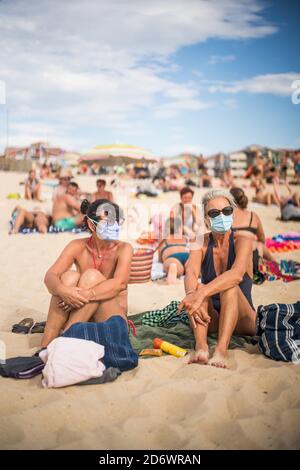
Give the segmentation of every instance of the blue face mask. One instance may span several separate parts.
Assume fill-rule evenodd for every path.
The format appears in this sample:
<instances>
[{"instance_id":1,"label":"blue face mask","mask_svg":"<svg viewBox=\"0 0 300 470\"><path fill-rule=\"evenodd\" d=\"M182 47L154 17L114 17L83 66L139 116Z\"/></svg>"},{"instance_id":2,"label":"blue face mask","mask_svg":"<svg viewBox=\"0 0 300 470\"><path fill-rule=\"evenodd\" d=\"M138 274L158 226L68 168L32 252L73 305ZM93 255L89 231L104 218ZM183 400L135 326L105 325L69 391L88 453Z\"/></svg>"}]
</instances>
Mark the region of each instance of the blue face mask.
<instances>
[{"instance_id":1,"label":"blue face mask","mask_svg":"<svg viewBox=\"0 0 300 470\"><path fill-rule=\"evenodd\" d=\"M118 240L119 238L120 227L118 223L116 221L110 225L106 220L102 220L96 224L94 220L89 218L96 226L96 233L98 238L102 240Z\"/></svg>"},{"instance_id":2,"label":"blue face mask","mask_svg":"<svg viewBox=\"0 0 300 470\"><path fill-rule=\"evenodd\" d=\"M225 216L225 215L221 213L220 215L214 218L209 218L210 220L211 230L214 232L219 233L223 233L227 232L231 228L233 221L233 214L229 215Z\"/></svg>"}]
</instances>

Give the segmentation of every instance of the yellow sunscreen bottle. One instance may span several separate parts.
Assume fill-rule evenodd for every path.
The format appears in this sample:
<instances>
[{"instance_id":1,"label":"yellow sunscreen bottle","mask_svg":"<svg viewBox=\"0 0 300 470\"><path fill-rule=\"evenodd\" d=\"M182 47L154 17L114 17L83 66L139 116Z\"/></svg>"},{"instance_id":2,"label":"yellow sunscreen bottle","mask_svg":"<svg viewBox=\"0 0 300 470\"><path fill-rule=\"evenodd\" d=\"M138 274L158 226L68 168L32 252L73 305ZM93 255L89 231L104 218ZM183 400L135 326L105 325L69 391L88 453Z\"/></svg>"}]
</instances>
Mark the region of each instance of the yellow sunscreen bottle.
<instances>
[{"instance_id":1,"label":"yellow sunscreen bottle","mask_svg":"<svg viewBox=\"0 0 300 470\"><path fill-rule=\"evenodd\" d=\"M184 357L187 353L188 351L173 344L162 340L158 338L154 338L156 339L153 339L153 347L156 349L160 349L163 351L176 357Z\"/></svg>"}]
</instances>

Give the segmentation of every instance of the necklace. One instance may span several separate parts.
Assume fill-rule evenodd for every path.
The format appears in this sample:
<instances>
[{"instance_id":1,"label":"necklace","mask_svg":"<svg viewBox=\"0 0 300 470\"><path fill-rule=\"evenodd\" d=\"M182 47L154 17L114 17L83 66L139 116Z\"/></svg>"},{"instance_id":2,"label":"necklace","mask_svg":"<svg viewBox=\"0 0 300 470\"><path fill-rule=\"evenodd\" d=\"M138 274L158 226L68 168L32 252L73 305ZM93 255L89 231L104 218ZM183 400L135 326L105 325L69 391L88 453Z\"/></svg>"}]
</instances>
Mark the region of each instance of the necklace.
<instances>
[{"instance_id":1,"label":"necklace","mask_svg":"<svg viewBox=\"0 0 300 470\"><path fill-rule=\"evenodd\" d=\"M100 253L95 245L93 240L92 237L90 238L91 246L89 247L91 251L93 256L95 256L95 254L98 259L102 260L102 258L105 258L106 253L112 249L114 245L110 247L103 249L103 253Z\"/></svg>"}]
</instances>

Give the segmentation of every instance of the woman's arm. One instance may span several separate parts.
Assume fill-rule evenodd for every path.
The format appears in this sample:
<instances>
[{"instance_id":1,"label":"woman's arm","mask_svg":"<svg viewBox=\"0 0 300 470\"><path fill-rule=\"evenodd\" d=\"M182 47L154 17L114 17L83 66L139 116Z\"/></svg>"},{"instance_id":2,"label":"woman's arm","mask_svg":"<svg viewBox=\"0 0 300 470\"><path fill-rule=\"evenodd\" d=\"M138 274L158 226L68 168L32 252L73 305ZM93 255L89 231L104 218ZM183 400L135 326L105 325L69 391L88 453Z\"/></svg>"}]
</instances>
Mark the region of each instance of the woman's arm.
<instances>
[{"instance_id":1,"label":"woman's arm","mask_svg":"<svg viewBox=\"0 0 300 470\"><path fill-rule=\"evenodd\" d=\"M158 252L158 261L162 263L163 262L162 259L161 252L164 244L165 246L166 242L166 239L165 239L161 240L161 241L156 248L155 247L154 254L157 250Z\"/></svg>"},{"instance_id":2,"label":"woman's arm","mask_svg":"<svg viewBox=\"0 0 300 470\"><path fill-rule=\"evenodd\" d=\"M62 274L70 269L74 262L76 257L76 253L78 249L78 241L74 240L67 245L53 265L47 270L44 280L45 284L50 294L59 296L64 287L65 287L62 282L60 278Z\"/></svg>"},{"instance_id":3,"label":"woman's arm","mask_svg":"<svg viewBox=\"0 0 300 470\"><path fill-rule=\"evenodd\" d=\"M202 257L202 248L195 250L191 250L188 260L185 266L185 275L184 280L185 290L186 294L196 291L198 286L198 279L201 271Z\"/></svg>"},{"instance_id":4,"label":"woman's arm","mask_svg":"<svg viewBox=\"0 0 300 470\"><path fill-rule=\"evenodd\" d=\"M265 235L263 227L261 220L258 215L254 213L254 215L257 220L257 231L256 235L257 237L257 241L263 243L264 245L265 241Z\"/></svg>"},{"instance_id":5,"label":"woman's arm","mask_svg":"<svg viewBox=\"0 0 300 470\"><path fill-rule=\"evenodd\" d=\"M114 297L122 291L122 290L126 290L130 275L130 270L133 252L132 246L126 242L120 250L118 257L117 264L113 278L103 281L91 289L87 289L92 295L88 297L92 301L104 300L109 299Z\"/></svg>"},{"instance_id":6,"label":"woman's arm","mask_svg":"<svg viewBox=\"0 0 300 470\"><path fill-rule=\"evenodd\" d=\"M79 202L72 196L68 194L65 194L64 197L65 201L67 204L67 205L73 209L80 211L81 202Z\"/></svg>"},{"instance_id":7,"label":"woman's arm","mask_svg":"<svg viewBox=\"0 0 300 470\"><path fill-rule=\"evenodd\" d=\"M275 201L279 208L280 206L281 208L281 198L278 192L277 184L274 181L273 187L274 193L274 197Z\"/></svg>"}]
</instances>

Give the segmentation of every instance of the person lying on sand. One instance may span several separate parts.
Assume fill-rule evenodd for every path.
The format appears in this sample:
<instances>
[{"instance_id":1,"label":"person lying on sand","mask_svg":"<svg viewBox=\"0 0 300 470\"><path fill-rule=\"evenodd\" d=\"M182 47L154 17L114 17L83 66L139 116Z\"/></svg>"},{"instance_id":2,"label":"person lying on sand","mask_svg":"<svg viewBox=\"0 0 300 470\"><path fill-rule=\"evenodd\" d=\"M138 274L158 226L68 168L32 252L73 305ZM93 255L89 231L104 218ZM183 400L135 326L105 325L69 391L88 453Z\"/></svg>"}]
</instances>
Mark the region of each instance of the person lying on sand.
<instances>
[{"instance_id":1,"label":"person lying on sand","mask_svg":"<svg viewBox=\"0 0 300 470\"><path fill-rule=\"evenodd\" d=\"M45 347L60 334L61 330L66 331L73 323L90 321L102 322L115 315L119 315L127 321L127 287L133 250L129 243L118 241L119 227L121 216L119 206L106 200L97 200L91 204L85 199L81 205L81 211L85 216L84 221L92 235L87 238L74 240L69 243L55 262L46 273L45 283L51 296L49 311L41 347ZM76 269L71 269L74 264Z\"/></svg>"},{"instance_id":2,"label":"person lying on sand","mask_svg":"<svg viewBox=\"0 0 300 470\"><path fill-rule=\"evenodd\" d=\"M163 264L163 269L167 274L167 278L166 280L168 284L174 284L177 278L183 275L185 271L185 265L189 256L189 249L187 245L187 241L182 232L182 226L180 217L173 219L167 219L165 226L165 233L166 237L160 243L158 247L159 259Z\"/></svg>"},{"instance_id":3,"label":"person lying on sand","mask_svg":"<svg viewBox=\"0 0 300 470\"><path fill-rule=\"evenodd\" d=\"M233 197L227 190L212 190L204 195L203 199L205 222L212 231L204 236L204 242L201 248L191 250L189 260L186 266L185 284L186 296L179 305L179 312L184 308L189 316L191 325L195 336L196 345L194 354L190 358L190 363L208 364L226 369L227 365L226 355L232 334L249 335L255 335L256 313L252 301L251 293L252 285L252 240L245 237L236 237L231 229L235 204ZM207 341L207 333L218 332L218 339L214 354L210 359ZM197 282L201 275L201 283Z\"/></svg>"},{"instance_id":4,"label":"person lying on sand","mask_svg":"<svg viewBox=\"0 0 300 470\"><path fill-rule=\"evenodd\" d=\"M64 230L71 230L76 227L81 225L83 221L83 216L80 212L80 202L78 192L79 186L74 182L69 182L65 193L57 194L53 202L52 217L54 226Z\"/></svg>"},{"instance_id":5,"label":"person lying on sand","mask_svg":"<svg viewBox=\"0 0 300 470\"><path fill-rule=\"evenodd\" d=\"M29 228L32 229L37 228L38 232L43 234L47 233L50 222L50 216L48 216L42 208L37 207L30 211L29 211L24 208L20 206L16 206L12 213L12 216L14 220L14 225L13 229L8 233L15 234L19 233L21 227Z\"/></svg>"},{"instance_id":6,"label":"person lying on sand","mask_svg":"<svg viewBox=\"0 0 300 470\"><path fill-rule=\"evenodd\" d=\"M97 191L92 194L91 198L91 202L93 202L98 199L105 199L110 201L113 202L113 196L112 192L105 190L106 185L106 181L103 179L98 179L96 182L97 187Z\"/></svg>"}]
</instances>

